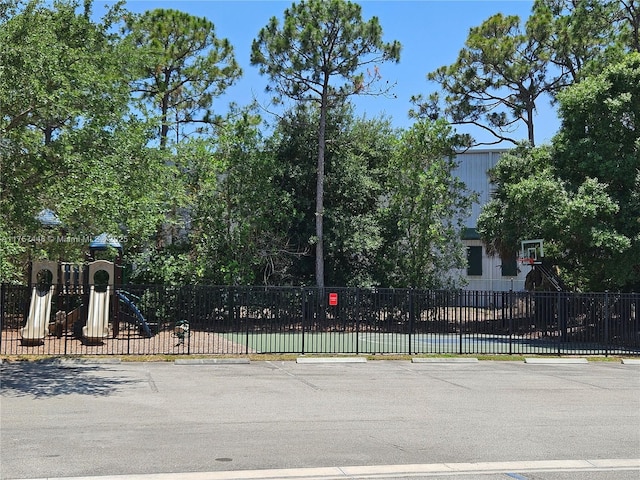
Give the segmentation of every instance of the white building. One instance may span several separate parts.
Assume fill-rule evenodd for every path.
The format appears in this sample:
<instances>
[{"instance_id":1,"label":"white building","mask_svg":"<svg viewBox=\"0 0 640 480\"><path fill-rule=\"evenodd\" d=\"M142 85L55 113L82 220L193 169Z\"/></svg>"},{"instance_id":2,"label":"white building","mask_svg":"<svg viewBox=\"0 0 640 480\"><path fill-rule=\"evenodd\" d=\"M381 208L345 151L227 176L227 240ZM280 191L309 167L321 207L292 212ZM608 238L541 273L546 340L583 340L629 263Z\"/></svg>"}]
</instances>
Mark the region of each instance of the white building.
<instances>
[{"instance_id":1,"label":"white building","mask_svg":"<svg viewBox=\"0 0 640 480\"><path fill-rule=\"evenodd\" d=\"M468 284L463 289L470 290L495 291L523 291L525 278L531 267L518 265L515 258L510 264L504 264L498 256L488 256L477 231L477 222L482 206L490 200L493 187L489 180L488 172L497 162L499 158L508 149L476 149L459 154L457 158L459 165L454 174L466 184L467 188L478 195L478 202L473 205L471 214L465 222L465 228L462 234L462 238L467 250L468 265L466 271L460 272Z\"/></svg>"}]
</instances>

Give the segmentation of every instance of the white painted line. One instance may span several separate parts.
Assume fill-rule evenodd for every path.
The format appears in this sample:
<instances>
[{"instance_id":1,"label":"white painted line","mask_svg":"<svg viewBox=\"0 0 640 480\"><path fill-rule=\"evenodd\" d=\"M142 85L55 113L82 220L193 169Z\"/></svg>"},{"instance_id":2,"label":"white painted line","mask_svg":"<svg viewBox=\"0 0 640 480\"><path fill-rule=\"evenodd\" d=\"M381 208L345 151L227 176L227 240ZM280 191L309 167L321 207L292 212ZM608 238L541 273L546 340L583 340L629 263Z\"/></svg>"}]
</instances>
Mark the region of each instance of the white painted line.
<instances>
[{"instance_id":1,"label":"white painted line","mask_svg":"<svg viewBox=\"0 0 640 480\"><path fill-rule=\"evenodd\" d=\"M366 363L367 361L366 357L298 357L296 360L297 363Z\"/></svg>"},{"instance_id":2,"label":"white painted line","mask_svg":"<svg viewBox=\"0 0 640 480\"><path fill-rule=\"evenodd\" d=\"M627 359L623 358L621 361L622 364L629 365L640 365L640 359Z\"/></svg>"},{"instance_id":3,"label":"white painted line","mask_svg":"<svg viewBox=\"0 0 640 480\"><path fill-rule=\"evenodd\" d=\"M445 357L439 358L423 358L417 357L411 359L412 363L473 363L479 363L479 359L471 357L470 358L462 357L453 357L449 358Z\"/></svg>"},{"instance_id":4,"label":"white painted line","mask_svg":"<svg viewBox=\"0 0 640 480\"><path fill-rule=\"evenodd\" d=\"M40 480L277 480L314 480L379 479L419 476L438 476L444 474L448 476L519 472L555 472L640 471L640 458L636 459L556 460L507 461L503 462L453 463L425 464L352 466L254 470L180 473L172 473L74 477L39 479Z\"/></svg>"},{"instance_id":5,"label":"white painted line","mask_svg":"<svg viewBox=\"0 0 640 480\"><path fill-rule=\"evenodd\" d=\"M251 359L245 358L215 358L213 359L176 359L174 362L175 365L208 365L231 364L249 364Z\"/></svg>"},{"instance_id":6,"label":"white painted line","mask_svg":"<svg viewBox=\"0 0 640 480\"><path fill-rule=\"evenodd\" d=\"M530 364L587 364L588 360L585 358L559 358L537 357L533 357L531 358L525 358L524 362Z\"/></svg>"}]
</instances>

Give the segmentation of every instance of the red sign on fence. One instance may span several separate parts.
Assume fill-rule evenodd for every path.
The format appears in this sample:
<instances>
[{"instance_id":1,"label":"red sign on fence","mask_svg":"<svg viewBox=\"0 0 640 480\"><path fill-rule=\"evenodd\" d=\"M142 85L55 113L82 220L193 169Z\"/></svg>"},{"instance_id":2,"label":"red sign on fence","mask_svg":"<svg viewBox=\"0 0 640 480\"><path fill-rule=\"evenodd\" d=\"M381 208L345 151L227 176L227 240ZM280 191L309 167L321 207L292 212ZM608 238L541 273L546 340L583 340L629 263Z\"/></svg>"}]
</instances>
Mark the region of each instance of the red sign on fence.
<instances>
[{"instance_id":1,"label":"red sign on fence","mask_svg":"<svg viewBox=\"0 0 640 480\"><path fill-rule=\"evenodd\" d=\"M338 304L338 294L336 293L329 293L329 305L332 306L337 306Z\"/></svg>"}]
</instances>

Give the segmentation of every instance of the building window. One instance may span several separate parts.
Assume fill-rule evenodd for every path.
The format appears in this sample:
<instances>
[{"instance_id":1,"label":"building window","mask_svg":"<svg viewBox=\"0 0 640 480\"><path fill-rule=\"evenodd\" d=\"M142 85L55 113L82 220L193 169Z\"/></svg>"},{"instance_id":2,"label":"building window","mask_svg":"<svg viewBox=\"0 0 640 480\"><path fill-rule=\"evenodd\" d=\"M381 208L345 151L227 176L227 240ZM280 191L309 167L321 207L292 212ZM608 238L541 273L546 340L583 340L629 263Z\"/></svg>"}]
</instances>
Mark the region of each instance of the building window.
<instances>
[{"instance_id":1,"label":"building window","mask_svg":"<svg viewBox=\"0 0 640 480\"><path fill-rule=\"evenodd\" d=\"M503 276L518 276L518 269L517 260L515 256L506 260L502 260L501 271Z\"/></svg>"},{"instance_id":2,"label":"building window","mask_svg":"<svg viewBox=\"0 0 640 480\"><path fill-rule=\"evenodd\" d=\"M471 246L467 248L467 258L468 264L467 271L467 275L472 276L482 276L482 246Z\"/></svg>"}]
</instances>

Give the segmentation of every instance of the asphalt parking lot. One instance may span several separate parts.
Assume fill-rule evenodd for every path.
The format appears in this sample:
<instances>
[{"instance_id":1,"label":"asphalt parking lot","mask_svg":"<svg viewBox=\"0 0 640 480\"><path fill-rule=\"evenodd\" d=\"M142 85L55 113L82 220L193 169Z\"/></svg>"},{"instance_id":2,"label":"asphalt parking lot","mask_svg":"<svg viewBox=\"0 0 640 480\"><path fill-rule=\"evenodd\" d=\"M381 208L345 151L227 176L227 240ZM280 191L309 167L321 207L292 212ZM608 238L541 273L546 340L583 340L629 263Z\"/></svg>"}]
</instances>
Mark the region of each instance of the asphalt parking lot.
<instances>
[{"instance_id":1,"label":"asphalt parking lot","mask_svg":"<svg viewBox=\"0 0 640 480\"><path fill-rule=\"evenodd\" d=\"M423 478L559 480L608 480L637 479L640 475L640 366L608 362L550 365L500 361L469 363L416 363L384 360L361 363L298 363L291 361L257 361L242 364L100 363L54 360L50 361L5 363L1 366L0 413L0 479L127 476L132 479L183 480L270 478Z\"/></svg>"}]
</instances>

